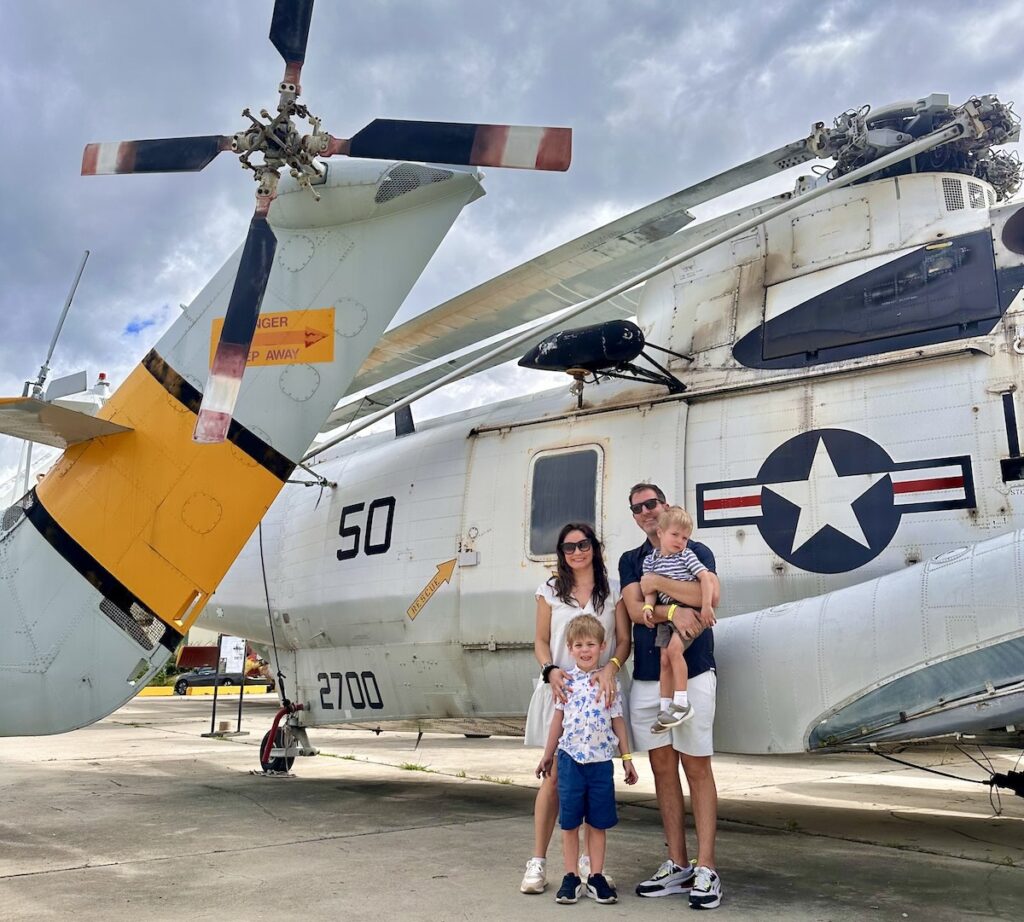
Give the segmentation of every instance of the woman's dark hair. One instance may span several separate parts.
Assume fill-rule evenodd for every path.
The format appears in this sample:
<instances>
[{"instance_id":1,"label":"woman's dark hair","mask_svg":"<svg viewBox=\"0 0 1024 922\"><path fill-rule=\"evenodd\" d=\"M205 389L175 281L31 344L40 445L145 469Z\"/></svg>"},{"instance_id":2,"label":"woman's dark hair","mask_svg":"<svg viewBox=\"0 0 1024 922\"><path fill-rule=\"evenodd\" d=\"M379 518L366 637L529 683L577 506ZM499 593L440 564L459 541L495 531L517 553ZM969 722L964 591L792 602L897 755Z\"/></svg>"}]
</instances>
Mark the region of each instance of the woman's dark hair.
<instances>
[{"instance_id":1,"label":"woman's dark hair","mask_svg":"<svg viewBox=\"0 0 1024 922\"><path fill-rule=\"evenodd\" d=\"M593 549L592 563L594 579L592 599L595 612L601 612L610 593L610 589L604 560L602 546L592 527L586 523L567 523L560 531L556 543L557 571L548 581L557 596L563 603L573 605L575 600L573 595L574 575L561 548L567 534L574 530L582 532L590 541Z\"/></svg>"}]
</instances>

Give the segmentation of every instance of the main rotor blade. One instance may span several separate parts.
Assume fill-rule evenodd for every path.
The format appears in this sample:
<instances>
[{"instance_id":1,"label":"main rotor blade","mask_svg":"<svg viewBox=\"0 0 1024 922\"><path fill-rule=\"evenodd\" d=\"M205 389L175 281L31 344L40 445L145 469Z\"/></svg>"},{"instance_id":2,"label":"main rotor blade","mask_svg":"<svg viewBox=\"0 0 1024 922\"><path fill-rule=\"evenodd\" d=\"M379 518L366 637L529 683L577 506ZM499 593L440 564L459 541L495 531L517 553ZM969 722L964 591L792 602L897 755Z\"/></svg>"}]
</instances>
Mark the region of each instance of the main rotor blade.
<instances>
[{"instance_id":1,"label":"main rotor blade","mask_svg":"<svg viewBox=\"0 0 1024 922\"><path fill-rule=\"evenodd\" d=\"M221 443L227 436L276 250L277 239L267 221L265 209L258 209L251 221L218 343L204 392L193 437L197 443Z\"/></svg>"},{"instance_id":2,"label":"main rotor blade","mask_svg":"<svg viewBox=\"0 0 1024 922\"><path fill-rule=\"evenodd\" d=\"M436 122L409 120L375 119L350 139L332 139L326 155L341 154L359 158L399 160L545 170L566 171L571 161L571 129L567 128Z\"/></svg>"},{"instance_id":3,"label":"main rotor blade","mask_svg":"<svg viewBox=\"0 0 1024 922\"><path fill-rule=\"evenodd\" d=\"M302 64L304 60L314 0L276 0L273 12L269 38L287 64Z\"/></svg>"},{"instance_id":4,"label":"main rotor blade","mask_svg":"<svg viewBox=\"0 0 1024 922\"><path fill-rule=\"evenodd\" d=\"M98 143L90 143L84 148L81 175L199 171L206 167L219 153L231 149L231 137L219 135Z\"/></svg>"}]
</instances>

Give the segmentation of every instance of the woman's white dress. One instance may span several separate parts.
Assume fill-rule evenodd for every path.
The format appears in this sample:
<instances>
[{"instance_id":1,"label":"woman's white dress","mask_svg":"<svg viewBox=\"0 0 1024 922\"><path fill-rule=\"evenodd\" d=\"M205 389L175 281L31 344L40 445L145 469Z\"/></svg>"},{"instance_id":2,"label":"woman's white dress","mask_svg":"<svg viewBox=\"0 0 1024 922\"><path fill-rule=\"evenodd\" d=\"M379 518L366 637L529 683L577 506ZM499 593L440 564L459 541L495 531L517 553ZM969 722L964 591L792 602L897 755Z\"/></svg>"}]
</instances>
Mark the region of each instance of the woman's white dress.
<instances>
[{"instance_id":1,"label":"woman's white dress","mask_svg":"<svg viewBox=\"0 0 1024 922\"><path fill-rule=\"evenodd\" d=\"M566 644L566 633L569 622L575 617L582 614L595 615L604 627L606 644L598 663L603 667L615 653L616 641L615 608L620 596L618 581L610 581L610 592L600 612L595 612L592 598L582 610L574 598L570 604L563 603L555 593L555 589L546 582L537 587L536 596L547 602L551 608L550 646L553 664L566 671L574 666ZM555 708L551 686L541 681L539 675L534 680L535 686L528 710L525 729L525 745L544 748Z\"/></svg>"}]
</instances>

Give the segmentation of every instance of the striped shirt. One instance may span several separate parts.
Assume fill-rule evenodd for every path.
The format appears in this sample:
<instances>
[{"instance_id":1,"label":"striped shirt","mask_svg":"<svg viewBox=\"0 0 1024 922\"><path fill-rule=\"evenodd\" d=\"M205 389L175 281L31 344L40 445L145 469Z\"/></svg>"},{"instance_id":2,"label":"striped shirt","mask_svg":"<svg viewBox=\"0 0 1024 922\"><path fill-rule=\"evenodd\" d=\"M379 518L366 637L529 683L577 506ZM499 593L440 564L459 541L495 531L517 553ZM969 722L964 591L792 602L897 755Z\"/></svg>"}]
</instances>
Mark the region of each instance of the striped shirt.
<instances>
[{"instance_id":1,"label":"striped shirt","mask_svg":"<svg viewBox=\"0 0 1024 922\"><path fill-rule=\"evenodd\" d=\"M700 561L694 552L687 547L681 551L670 555L662 555L659 550L655 550L644 558L642 569L643 573L651 572L671 579L683 581L696 581L700 573L709 570ZM671 597L664 593L658 593L658 602L663 605L670 604L674 601Z\"/></svg>"}]
</instances>

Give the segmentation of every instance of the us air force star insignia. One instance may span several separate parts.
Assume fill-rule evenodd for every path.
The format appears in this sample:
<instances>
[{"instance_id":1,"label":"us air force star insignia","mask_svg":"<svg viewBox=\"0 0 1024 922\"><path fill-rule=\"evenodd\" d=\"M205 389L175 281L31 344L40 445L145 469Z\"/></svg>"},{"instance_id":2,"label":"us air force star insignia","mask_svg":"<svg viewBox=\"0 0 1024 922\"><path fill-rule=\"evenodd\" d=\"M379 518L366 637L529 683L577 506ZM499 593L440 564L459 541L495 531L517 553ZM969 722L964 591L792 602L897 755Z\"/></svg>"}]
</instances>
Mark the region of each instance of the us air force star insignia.
<instances>
[{"instance_id":1,"label":"us air force star insignia","mask_svg":"<svg viewBox=\"0 0 1024 922\"><path fill-rule=\"evenodd\" d=\"M854 510L854 503L883 477L884 473L853 474L842 476L838 474L823 440L819 439L807 478L802 480L766 485L766 488L786 499L800 509L791 550L795 552L804 546L828 525L867 548L871 547Z\"/></svg>"},{"instance_id":2,"label":"us air force star insignia","mask_svg":"<svg viewBox=\"0 0 1024 922\"><path fill-rule=\"evenodd\" d=\"M770 548L783 559L806 571L825 573L852 571L873 559L889 545L904 514L975 507L975 499L970 455L896 463L880 445L859 433L840 429L822 429L802 433L781 444L765 460L754 478L696 485L698 528L755 525Z\"/></svg>"}]
</instances>

